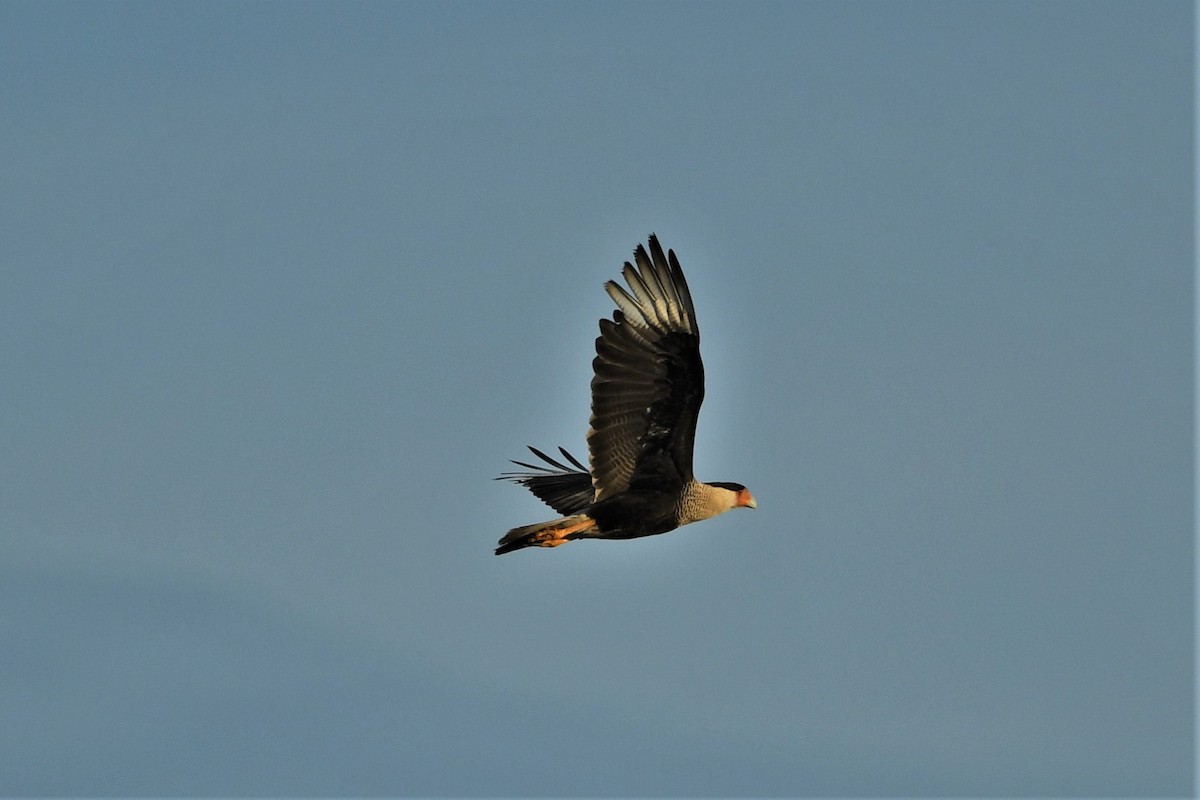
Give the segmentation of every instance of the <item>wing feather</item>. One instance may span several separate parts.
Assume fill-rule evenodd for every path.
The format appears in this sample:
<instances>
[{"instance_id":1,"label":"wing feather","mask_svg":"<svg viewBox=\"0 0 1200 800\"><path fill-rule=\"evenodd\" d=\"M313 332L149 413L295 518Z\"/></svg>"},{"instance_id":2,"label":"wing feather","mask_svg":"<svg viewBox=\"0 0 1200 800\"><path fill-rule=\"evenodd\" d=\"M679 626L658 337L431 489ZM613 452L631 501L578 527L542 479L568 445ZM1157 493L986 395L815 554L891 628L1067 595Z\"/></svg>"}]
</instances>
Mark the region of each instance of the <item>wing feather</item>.
<instances>
[{"instance_id":1,"label":"wing feather","mask_svg":"<svg viewBox=\"0 0 1200 800\"><path fill-rule=\"evenodd\" d=\"M674 290L673 284L661 246L656 238L652 237L650 241L650 260L639 259L639 265L650 277L656 285L658 290L654 300L654 307L659 319L664 321L673 326L679 326L679 315L677 311L673 314L672 310L678 307L677 295Z\"/></svg>"},{"instance_id":2,"label":"wing feather","mask_svg":"<svg viewBox=\"0 0 1200 800\"><path fill-rule=\"evenodd\" d=\"M683 277L682 271L673 249L668 254L668 261L671 273L679 276L680 280L671 282L677 294L682 315L681 324L689 332L699 335L692 298L687 284Z\"/></svg>"},{"instance_id":3,"label":"wing feather","mask_svg":"<svg viewBox=\"0 0 1200 800\"><path fill-rule=\"evenodd\" d=\"M510 472L500 475L498 480L507 480L524 486L560 514L569 515L582 512L593 502L594 492L591 477L586 468L566 450L560 447L559 451L574 468L565 465L530 445L529 450L552 468L513 460L513 464L530 471L526 472Z\"/></svg>"},{"instance_id":4,"label":"wing feather","mask_svg":"<svg viewBox=\"0 0 1200 800\"><path fill-rule=\"evenodd\" d=\"M639 245L634 254L634 264L626 262L622 273L629 290L610 280L604 288L617 306L611 320L601 319L593 365L591 426L588 435L590 464L596 502L632 487L681 488L692 476L692 455L696 421L704 392L698 328L690 293L673 250L665 254L655 235L649 239L649 252Z\"/></svg>"}]
</instances>

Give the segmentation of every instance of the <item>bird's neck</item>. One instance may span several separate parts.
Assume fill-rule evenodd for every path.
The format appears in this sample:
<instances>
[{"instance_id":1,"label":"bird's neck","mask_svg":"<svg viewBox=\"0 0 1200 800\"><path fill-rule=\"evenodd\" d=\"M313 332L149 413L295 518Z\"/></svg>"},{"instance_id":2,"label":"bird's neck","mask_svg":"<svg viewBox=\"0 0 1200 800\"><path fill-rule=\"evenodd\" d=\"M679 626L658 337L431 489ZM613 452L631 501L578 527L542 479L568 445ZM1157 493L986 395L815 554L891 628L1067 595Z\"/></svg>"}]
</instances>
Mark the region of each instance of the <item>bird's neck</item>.
<instances>
[{"instance_id":1,"label":"bird's neck","mask_svg":"<svg viewBox=\"0 0 1200 800\"><path fill-rule=\"evenodd\" d=\"M680 525L713 517L732 509L736 504L736 493L728 489L692 480L687 486L681 498Z\"/></svg>"}]
</instances>

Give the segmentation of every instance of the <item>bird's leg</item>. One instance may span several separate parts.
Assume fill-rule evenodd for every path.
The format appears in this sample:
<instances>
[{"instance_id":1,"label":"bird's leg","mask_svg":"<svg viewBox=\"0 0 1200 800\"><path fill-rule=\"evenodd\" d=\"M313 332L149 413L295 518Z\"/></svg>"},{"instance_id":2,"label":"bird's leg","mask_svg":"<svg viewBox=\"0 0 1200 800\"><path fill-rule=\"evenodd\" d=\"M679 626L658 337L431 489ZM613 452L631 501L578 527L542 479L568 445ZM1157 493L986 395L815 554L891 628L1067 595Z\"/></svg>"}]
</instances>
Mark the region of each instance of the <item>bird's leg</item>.
<instances>
[{"instance_id":1,"label":"bird's leg","mask_svg":"<svg viewBox=\"0 0 1200 800\"><path fill-rule=\"evenodd\" d=\"M595 522L589 517L586 517L572 525L556 529L550 529L538 535L536 541L537 545L543 547L556 547L573 538L573 534L593 528Z\"/></svg>"}]
</instances>

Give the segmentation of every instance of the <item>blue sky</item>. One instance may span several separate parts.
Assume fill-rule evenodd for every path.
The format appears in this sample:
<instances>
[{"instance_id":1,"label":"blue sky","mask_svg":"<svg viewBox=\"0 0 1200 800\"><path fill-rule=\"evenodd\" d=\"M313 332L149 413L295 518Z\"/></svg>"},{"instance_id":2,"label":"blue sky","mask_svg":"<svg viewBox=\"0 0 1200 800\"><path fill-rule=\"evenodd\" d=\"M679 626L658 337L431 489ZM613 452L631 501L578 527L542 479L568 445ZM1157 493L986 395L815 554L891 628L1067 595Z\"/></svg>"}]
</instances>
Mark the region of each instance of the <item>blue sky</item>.
<instances>
[{"instance_id":1,"label":"blue sky","mask_svg":"<svg viewBox=\"0 0 1200 800\"><path fill-rule=\"evenodd\" d=\"M745 4L8 3L0 6L0 269L0 361L4 374L0 458L0 794L297 795L1188 796L1194 780L1193 293L1193 9L1190 3L812 3ZM760 506L661 537L491 555L505 529L550 517L534 497L492 479L529 444L583 451L595 320L612 310L601 286L652 230L681 257L697 306L709 385L696 443L698 477L748 484Z\"/></svg>"}]
</instances>

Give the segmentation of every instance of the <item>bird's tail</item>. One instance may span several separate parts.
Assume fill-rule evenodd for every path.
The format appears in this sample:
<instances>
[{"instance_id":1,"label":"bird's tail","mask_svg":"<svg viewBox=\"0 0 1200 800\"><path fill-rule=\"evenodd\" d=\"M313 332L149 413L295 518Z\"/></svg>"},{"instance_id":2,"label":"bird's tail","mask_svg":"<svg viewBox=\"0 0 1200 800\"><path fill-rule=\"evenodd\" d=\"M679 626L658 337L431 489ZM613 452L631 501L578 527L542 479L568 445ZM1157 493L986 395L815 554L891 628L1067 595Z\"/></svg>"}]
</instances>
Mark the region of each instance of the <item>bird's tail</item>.
<instances>
[{"instance_id":1,"label":"bird's tail","mask_svg":"<svg viewBox=\"0 0 1200 800\"><path fill-rule=\"evenodd\" d=\"M597 532L598 528L594 520L586 514L578 514L549 521L512 529L500 539L495 554L500 555L531 546L555 547L569 540L586 537Z\"/></svg>"}]
</instances>

